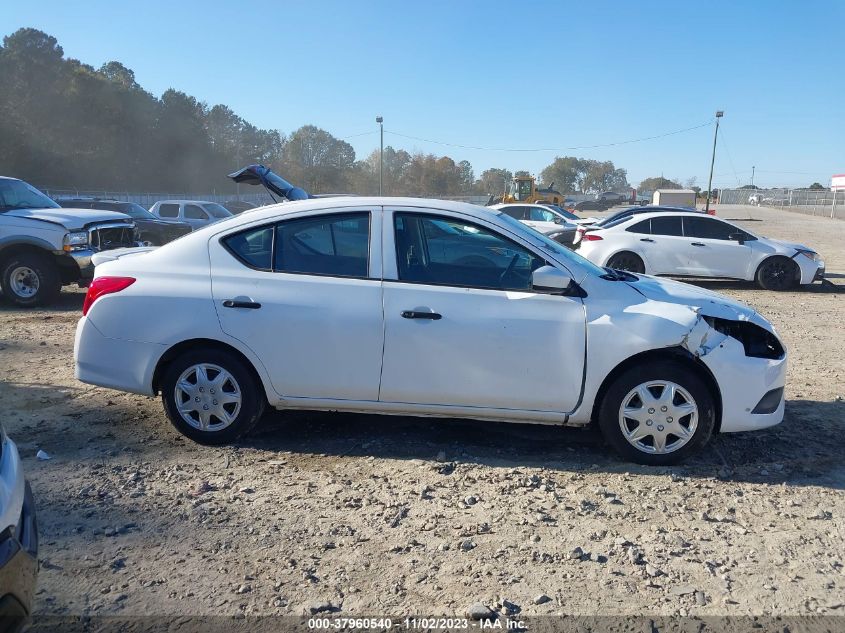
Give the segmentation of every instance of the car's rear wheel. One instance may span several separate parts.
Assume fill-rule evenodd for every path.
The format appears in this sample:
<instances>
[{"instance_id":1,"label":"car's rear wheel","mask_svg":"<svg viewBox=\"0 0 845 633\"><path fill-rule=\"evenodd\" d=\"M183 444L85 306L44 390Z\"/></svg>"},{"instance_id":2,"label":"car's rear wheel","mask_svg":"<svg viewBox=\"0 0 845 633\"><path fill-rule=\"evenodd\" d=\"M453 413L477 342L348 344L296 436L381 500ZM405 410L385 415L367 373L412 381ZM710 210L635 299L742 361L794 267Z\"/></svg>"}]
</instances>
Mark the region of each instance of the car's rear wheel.
<instances>
[{"instance_id":1,"label":"car's rear wheel","mask_svg":"<svg viewBox=\"0 0 845 633\"><path fill-rule=\"evenodd\" d=\"M667 465L680 462L701 448L709 440L715 425L715 401L708 387L698 374L683 363L667 360L630 368L617 377L607 390L599 408L598 423L605 440L624 458L641 464L652 465Z\"/></svg>"},{"instance_id":2,"label":"car's rear wheel","mask_svg":"<svg viewBox=\"0 0 845 633\"><path fill-rule=\"evenodd\" d=\"M645 272L645 266L643 261L639 256L634 253L625 251L613 255L608 261L608 267L613 269L626 271L641 274Z\"/></svg>"},{"instance_id":3,"label":"car's rear wheel","mask_svg":"<svg viewBox=\"0 0 845 633\"><path fill-rule=\"evenodd\" d=\"M756 280L759 286L766 290L783 291L791 289L798 283L800 272L796 263L789 258L781 256L777 256L767 259L761 263L757 271Z\"/></svg>"},{"instance_id":4,"label":"car's rear wheel","mask_svg":"<svg viewBox=\"0 0 845 633\"><path fill-rule=\"evenodd\" d=\"M246 434L257 424L265 409L265 398L258 380L241 359L230 353L221 350L209 349L188 352L178 357L169 364L164 373L161 386L163 404L167 415L174 427L180 432L198 443L214 445L229 443Z\"/></svg>"},{"instance_id":5,"label":"car's rear wheel","mask_svg":"<svg viewBox=\"0 0 845 633\"><path fill-rule=\"evenodd\" d=\"M57 299L61 289L61 281L58 269L54 262L46 255L34 252L26 252L9 257L3 262L1 282L4 294L8 299L19 306L26 307L49 304Z\"/></svg>"}]
</instances>

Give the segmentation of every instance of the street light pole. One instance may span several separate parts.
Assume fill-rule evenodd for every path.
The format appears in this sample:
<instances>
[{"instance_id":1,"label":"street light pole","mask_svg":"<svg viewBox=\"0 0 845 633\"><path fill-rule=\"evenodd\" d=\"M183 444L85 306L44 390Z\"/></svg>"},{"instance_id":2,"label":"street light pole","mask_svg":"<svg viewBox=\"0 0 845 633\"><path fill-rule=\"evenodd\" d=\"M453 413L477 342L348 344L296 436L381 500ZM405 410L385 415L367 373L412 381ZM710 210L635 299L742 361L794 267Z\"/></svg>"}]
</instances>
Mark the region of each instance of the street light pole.
<instances>
[{"instance_id":1,"label":"street light pole","mask_svg":"<svg viewBox=\"0 0 845 633\"><path fill-rule=\"evenodd\" d=\"M716 145L717 141L719 125L719 119L723 116L724 112L722 111L716 111L716 124L714 136L713 148L711 162L710 174L709 178L705 212L709 214L710 206L710 202L712 191L712 181L715 158Z\"/></svg>"},{"instance_id":2,"label":"street light pole","mask_svg":"<svg viewBox=\"0 0 845 633\"><path fill-rule=\"evenodd\" d=\"M752 190L754 187L754 179L756 167L754 166L752 166L752 171L751 182Z\"/></svg>"},{"instance_id":3,"label":"street light pole","mask_svg":"<svg viewBox=\"0 0 845 633\"><path fill-rule=\"evenodd\" d=\"M379 196L383 195L383 116L377 116L376 121L380 126L380 151L379 176Z\"/></svg>"}]
</instances>

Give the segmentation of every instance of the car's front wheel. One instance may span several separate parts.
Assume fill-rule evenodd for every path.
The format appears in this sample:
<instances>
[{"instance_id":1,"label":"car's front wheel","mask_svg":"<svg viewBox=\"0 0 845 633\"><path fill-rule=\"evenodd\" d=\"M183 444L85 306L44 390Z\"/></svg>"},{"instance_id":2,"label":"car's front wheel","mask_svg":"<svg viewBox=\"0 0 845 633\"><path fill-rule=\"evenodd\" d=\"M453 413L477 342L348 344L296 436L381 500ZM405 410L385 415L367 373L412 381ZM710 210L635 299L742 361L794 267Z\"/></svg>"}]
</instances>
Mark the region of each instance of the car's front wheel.
<instances>
[{"instance_id":1,"label":"car's front wheel","mask_svg":"<svg viewBox=\"0 0 845 633\"><path fill-rule=\"evenodd\" d=\"M48 255L43 255L36 252L25 252L20 254L12 255L3 262L0 280L5 295L9 300L18 305L24 307L49 304L57 299L61 288L61 283L58 268Z\"/></svg>"},{"instance_id":2,"label":"car's front wheel","mask_svg":"<svg viewBox=\"0 0 845 633\"><path fill-rule=\"evenodd\" d=\"M624 251L613 255L608 261L608 268L642 274L645 272L645 266L643 261L636 253Z\"/></svg>"},{"instance_id":3,"label":"car's front wheel","mask_svg":"<svg viewBox=\"0 0 845 633\"><path fill-rule=\"evenodd\" d=\"M198 443L214 445L229 443L246 434L256 425L264 412L265 398L260 384L243 361L233 354L221 350L209 349L184 353L172 361L165 370L161 384L163 406L168 417L177 430Z\"/></svg>"},{"instance_id":4,"label":"car's front wheel","mask_svg":"<svg viewBox=\"0 0 845 633\"><path fill-rule=\"evenodd\" d=\"M715 425L715 403L709 388L697 373L681 362L666 360L630 368L618 376L606 391L599 409L598 422L605 440L622 456L628 460L647 465L667 465L680 462L701 448L709 440Z\"/></svg>"},{"instance_id":5,"label":"car's front wheel","mask_svg":"<svg viewBox=\"0 0 845 633\"><path fill-rule=\"evenodd\" d=\"M788 257L780 256L774 256L764 261L759 267L757 271L756 278L758 285L765 290L784 291L792 288L798 283L800 272L796 263Z\"/></svg>"}]
</instances>

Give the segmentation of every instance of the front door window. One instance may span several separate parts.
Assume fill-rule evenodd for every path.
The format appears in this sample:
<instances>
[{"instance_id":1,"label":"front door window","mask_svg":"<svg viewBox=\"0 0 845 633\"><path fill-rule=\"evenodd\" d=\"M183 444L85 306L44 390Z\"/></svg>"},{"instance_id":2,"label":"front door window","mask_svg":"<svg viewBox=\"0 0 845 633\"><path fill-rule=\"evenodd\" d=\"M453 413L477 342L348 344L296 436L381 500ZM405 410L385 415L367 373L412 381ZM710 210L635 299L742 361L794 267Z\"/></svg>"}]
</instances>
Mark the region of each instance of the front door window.
<instances>
[{"instance_id":1,"label":"front door window","mask_svg":"<svg viewBox=\"0 0 845 633\"><path fill-rule=\"evenodd\" d=\"M397 213L394 217L394 224L399 280L426 284L506 290L529 291L531 282L531 272L547 263L543 259L517 244L486 228L454 218L410 213Z\"/></svg>"}]
</instances>

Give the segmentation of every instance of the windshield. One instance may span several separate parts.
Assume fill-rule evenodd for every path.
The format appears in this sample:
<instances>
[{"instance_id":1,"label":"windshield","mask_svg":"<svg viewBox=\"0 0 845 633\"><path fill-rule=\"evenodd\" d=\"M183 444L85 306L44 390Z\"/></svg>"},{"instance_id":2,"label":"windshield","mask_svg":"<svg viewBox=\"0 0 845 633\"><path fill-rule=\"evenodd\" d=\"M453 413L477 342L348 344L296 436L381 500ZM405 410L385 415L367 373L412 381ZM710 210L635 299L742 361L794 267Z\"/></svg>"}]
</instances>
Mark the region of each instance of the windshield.
<instances>
[{"instance_id":1,"label":"windshield","mask_svg":"<svg viewBox=\"0 0 845 633\"><path fill-rule=\"evenodd\" d=\"M135 219L150 220L158 220L158 218L138 204L136 203L128 203L120 206L119 211L126 214Z\"/></svg>"},{"instance_id":2,"label":"windshield","mask_svg":"<svg viewBox=\"0 0 845 633\"><path fill-rule=\"evenodd\" d=\"M219 219L231 217L233 215L226 208L219 204L215 203L207 203L202 206L212 215L212 216Z\"/></svg>"},{"instance_id":3,"label":"windshield","mask_svg":"<svg viewBox=\"0 0 845 633\"><path fill-rule=\"evenodd\" d=\"M508 225L512 230L531 242L531 243L545 251L553 254L564 260L586 269L596 276L601 276L606 274L606 270L594 264L565 246L547 237L541 233L530 228L521 222L503 213L498 213L498 217Z\"/></svg>"},{"instance_id":4,"label":"windshield","mask_svg":"<svg viewBox=\"0 0 845 633\"><path fill-rule=\"evenodd\" d=\"M557 205L547 205L556 211L560 215L567 219L572 220L576 220L581 219L577 215L570 212Z\"/></svg>"},{"instance_id":5,"label":"windshield","mask_svg":"<svg viewBox=\"0 0 845 633\"><path fill-rule=\"evenodd\" d=\"M31 209L60 208L60 205L44 194L24 181L13 179L0 179L0 214L15 209Z\"/></svg>"}]
</instances>

